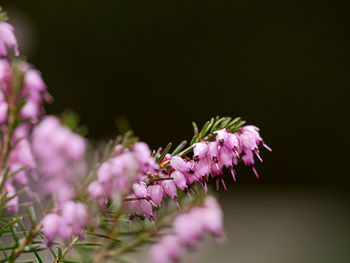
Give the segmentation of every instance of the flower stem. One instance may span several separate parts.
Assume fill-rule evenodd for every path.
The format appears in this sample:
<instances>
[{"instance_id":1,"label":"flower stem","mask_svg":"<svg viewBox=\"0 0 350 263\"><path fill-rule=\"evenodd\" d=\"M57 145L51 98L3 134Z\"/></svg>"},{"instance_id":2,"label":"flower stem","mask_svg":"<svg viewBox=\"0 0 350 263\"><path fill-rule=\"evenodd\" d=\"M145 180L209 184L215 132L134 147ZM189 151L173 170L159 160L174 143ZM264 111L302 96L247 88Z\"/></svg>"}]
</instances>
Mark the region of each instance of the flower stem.
<instances>
[{"instance_id":1,"label":"flower stem","mask_svg":"<svg viewBox=\"0 0 350 263\"><path fill-rule=\"evenodd\" d=\"M65 256L69 253L74 245L79 241L79 237L75 237L70 243L64 250L62 253L62 256L55 259L54 263L58 263L62 262L63 259L64 261Z\"/></svg>"}]
</instances>

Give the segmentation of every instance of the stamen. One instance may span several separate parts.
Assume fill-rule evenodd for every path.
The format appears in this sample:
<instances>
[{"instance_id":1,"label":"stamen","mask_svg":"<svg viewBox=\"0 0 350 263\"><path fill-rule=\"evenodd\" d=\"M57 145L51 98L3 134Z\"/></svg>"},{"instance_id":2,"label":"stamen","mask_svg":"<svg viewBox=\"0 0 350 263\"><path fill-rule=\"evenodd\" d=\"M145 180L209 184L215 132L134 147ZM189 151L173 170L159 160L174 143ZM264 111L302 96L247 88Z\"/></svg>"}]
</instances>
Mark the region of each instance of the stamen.
<instances>
[{"instance_id":1,"label":"stamen","mask_svg":"<svg viewBox=\"0 0 350 263\"><path fill-rule=\"evenodd\" d=\"M229 167L229 169L231 172L234 182L236 182L235 171L233 168L234 167Z\"/></svg>"},{"instance_id":2,"label":"stamen","mask_svg":"<svg viewBox=\"0 0 350 263\"><path fill-rule=\"evenodd\" d=\"M262 156L260 156L258 151L255 152L255 153L261 163L263 163L263 161L261 157Z\"/></svg>"},{"instance_id":3,"label":"stamen","mask_svg":"<svg viewBox=\"0 0 350 263\"><path fill-rule=\"evenodd\" d=\"M272 149L267 145L263 142L262 143L263 147L265 147L268 151L272 152Z\"/></svg>"},{"instance_id":4,"label":"stamen","mask_svg":"<svg viewBox=\"0 0 350 263\"><path fill-rule=\"evenodd\" d=\"M259 179L259 175L257 171L253 165L252 168L252 169L257 179L258 177Z\"/></svg>"},{"instance_id":5,"label":"stamen","mask_svg":"<svg viewBox=\"0 0 350 263\"><path fill-rule=\"evenodd\" d=\"M226 192L227 189L223 178L221 178L221 181Z\"/></svg>"}]
</instances>

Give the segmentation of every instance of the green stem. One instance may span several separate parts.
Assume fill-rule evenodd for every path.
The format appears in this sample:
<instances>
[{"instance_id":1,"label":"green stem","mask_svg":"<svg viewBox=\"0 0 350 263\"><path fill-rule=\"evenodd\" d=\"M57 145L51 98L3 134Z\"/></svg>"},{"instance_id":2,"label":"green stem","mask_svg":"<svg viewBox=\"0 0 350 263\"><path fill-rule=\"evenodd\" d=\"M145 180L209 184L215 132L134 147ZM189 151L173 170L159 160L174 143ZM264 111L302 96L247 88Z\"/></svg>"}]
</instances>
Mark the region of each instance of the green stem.
<instances>
[{"instance_id":1,"label":"green stem","mask_svg":"<svg viewBox=\"0 0 350 263\"><path fill-rule=\"evenodd\" d=\"M75 237L70 243L64 250L62 253L62 256L55 259L54 263L58 263L62 262L63 259L64 261L65 256L69 253L74 245L79 241L79 237Z\"/></svg>"},{"instance_id":2,"label":"green stem","mask_svg":"<svg viewBox=\"0 0 350 263\"><path fill-rule=\"evenodd\" d=\"M20 241L20 246L16 249L10 257L9 261L7 262L11 263L14 263L17 258L18 258L25 248L27 246L31 245L34 238L40 233L42 226L43 225L39 224L30 232L29 236L23 239L21 243Z\"/></svg>"}]
</instances>

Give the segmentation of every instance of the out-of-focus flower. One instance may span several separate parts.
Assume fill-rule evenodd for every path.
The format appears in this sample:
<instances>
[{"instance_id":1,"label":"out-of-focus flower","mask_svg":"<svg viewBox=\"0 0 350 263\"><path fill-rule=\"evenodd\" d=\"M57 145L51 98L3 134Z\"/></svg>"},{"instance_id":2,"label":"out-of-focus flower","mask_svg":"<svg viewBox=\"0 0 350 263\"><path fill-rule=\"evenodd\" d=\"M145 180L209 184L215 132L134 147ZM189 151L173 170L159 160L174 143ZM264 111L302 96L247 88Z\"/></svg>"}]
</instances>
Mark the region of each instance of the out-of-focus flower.
<instances>
[{"instance_id":1,"label":"out-of-focus flower","mask_svg":"<svg viewBox=\"0 0 350 263\"><path fill-rule=\"evenodd\" d=\"M165 235L159 242L153 246L152 247L150 251L151 257L154 263L165 263L171 261L178 261L180 258L181 252L181 248L178 240L176 236L172 235Z\"/></svg>"},{"instance_id":2,"label":"out-of-focus flower","mask_svg":"<svg viewBox=\"0 0 350 263\"><path fill-rule=\"evenodd\" d=\"M81 203L76 203L72 201L68 201L61 204L57 212L48 214L42 219L41 223L43 227L43 232L46 238L49 243L53 242L57 237L61 237L64 240L68 240L72 234L78 236L83 236L83 229L87 222L88 218L87 209L85 205Z\"/></svg>"},{"instance_id":3,"label":"out-of-focus flower","mask_svg":"<svg viewBox=\"0 0 350 263\"><path fill-rule=\"evenodd\" d=\"M179 260L180 258L181 246L194 248L199 240L203 237L205 233L209 233L217 237L224 237L223 220L223 214L219 204L214 197L206 197L202 205L197 207L192 208L189 212L178 215L173 222L173 228L174 234L165 235L159 242L152 246L150 251L151 257L154 263L164 263Z\"/></svg>"},{"instance_id":4,"label":"out-of-focus flower","mask_svg":"<svg viewBox=\"0 0 350 263\"><path fill-rule=\"evenodd\" d=\"M6 46L7 46L13 49L16 56L20 55L19 54L17 41L13 31L14 31L14 29L12 25L6 22L0 22L0 56L7 56L7 51Z\"/></svg>"},{"instance_id":5,"label":"out-of-focus flower","mask_svg":"<svg viewBox=\"0 0 350 263\"><path fill-rule=\"evenodd\" d=\"M61 125L58 119L52 116L47 116L34 128L32 139L32 149L38 164L37 170L41 177L47 193L53 193L56 197L59 204L71 199L74 195L74 184L78 174L84 171L85 165L84 161L86 144L84 139L80 136L72 132L67 128Z\"/></svg>"}]
</instances>

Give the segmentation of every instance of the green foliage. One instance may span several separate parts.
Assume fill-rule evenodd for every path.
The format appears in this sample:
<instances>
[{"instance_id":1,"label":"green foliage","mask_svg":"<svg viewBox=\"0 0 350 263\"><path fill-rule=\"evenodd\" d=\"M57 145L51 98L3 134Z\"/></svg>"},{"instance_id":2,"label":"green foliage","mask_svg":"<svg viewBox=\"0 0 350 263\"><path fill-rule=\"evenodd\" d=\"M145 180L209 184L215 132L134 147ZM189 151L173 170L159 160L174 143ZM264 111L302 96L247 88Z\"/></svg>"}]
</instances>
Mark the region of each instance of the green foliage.
<instances>
[{"instance_id":1,"label":"green foliage","mask_svg":"<svg viewBox=\"0 0 350 263\"><path fill-rule=\"evenodd\" d=\"M8 19L7 13L3 11L2 7L0 5L0 22L6 22Z\"/></svg>"},{"instance_id":2,"label":"green foliage","mask_svg":"<svg viewBox=\"0 0 350 263\"><path fill-rule=\"evenodd\" d=\"M70 109L65 109L60 118L62 124L68 127L70 130L83 136L86 136L88 133L88 127L80 124L80 119L79 115L72 110Z\"/></svg>"}]
</instances>

